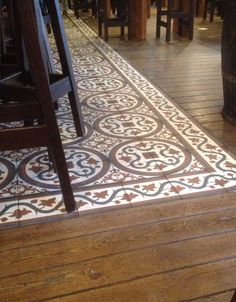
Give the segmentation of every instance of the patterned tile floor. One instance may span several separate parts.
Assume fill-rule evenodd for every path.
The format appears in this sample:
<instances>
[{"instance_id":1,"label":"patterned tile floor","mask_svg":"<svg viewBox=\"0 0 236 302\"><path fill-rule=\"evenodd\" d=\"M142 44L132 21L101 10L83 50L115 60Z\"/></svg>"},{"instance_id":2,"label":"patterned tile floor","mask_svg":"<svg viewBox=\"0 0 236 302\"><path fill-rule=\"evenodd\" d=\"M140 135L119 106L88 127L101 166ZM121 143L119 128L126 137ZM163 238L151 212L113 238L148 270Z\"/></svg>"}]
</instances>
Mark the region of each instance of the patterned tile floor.
<instances>
[{"instance_id":1,"label":"patterned tile floor","mask_svg":"<svg viewBox=\"0 0 236 302\"><path fill-rule=\"evenodd\" d=\"M236 160L212 139L179 108L133 68L81 21L77 21L77 28L68 18L65 21L79 95L83 106L83 116L87 131L83 138L76 137L67 98L61 98L57 116L77 205L77 215L85 211L121 205L131 206L141 202L156 202L193 196L211 194L233 190L236 185ZM36 218L40 220L51 217L66 215L62 200L57 176L53 171L45 148L4 152L0 153L0 223L2 227L32 222ZM54 62L57 67L59 62L55 57Z\"/></svg>"}]
</instances>

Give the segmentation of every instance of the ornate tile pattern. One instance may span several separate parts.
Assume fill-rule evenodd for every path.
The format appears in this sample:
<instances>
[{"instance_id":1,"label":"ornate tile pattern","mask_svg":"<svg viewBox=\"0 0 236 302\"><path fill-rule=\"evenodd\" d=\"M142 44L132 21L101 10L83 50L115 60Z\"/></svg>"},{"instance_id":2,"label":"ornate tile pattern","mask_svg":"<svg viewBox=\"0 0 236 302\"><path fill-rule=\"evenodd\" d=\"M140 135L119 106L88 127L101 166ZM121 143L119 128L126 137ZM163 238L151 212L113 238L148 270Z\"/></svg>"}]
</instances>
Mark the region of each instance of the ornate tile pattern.
<instances>
[{"instance_id":1,"label":"ornate tile pattern","mask_svg":"<svg viewBox=\"0 0 236 302\"><path fill-rule=\"evenodd\" d=\"M81 138L76 137L75 128L66 96L60 99L57 116L71 180L79 213L103 208L123 205L130 206L142 202L158 202L173 199L180 199L195 195L214 194L234 189L236 184L236 160L211 138L177 106L132 67L80 20L75 20L77 27L68 18L65 21L78 91L82 104L82 111L87 133ZM49 160L46 148L4 152L0 153L0 223L4 225L20 223L37 218L65 215L65 210L61 196L58 179ZM53 46L55 68L60 71L60 64Z\"/></svg>"}]
</instances>

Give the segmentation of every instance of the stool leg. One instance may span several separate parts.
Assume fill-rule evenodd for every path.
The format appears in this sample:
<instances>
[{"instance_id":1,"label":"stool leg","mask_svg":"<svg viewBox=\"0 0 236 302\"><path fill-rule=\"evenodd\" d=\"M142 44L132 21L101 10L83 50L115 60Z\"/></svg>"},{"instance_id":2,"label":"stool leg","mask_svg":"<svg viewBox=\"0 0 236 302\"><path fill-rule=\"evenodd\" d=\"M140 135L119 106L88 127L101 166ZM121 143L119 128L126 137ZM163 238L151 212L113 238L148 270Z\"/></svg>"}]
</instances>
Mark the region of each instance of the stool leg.
<instances>
[{"instance_id":1,"label":"stool leg","mask_svg":"<svg viewBox=\"0 0 236 302\"><path fill-rule=\"evenodd\" d=\"M170 41L171 31L171 10L172 0L168 0L167 13L167 17L166 32L166 42L169 42Z\"/></svg>"},{"instance_id":2,"label":"stool leg","mask_svg":"<svg viewBox=\"0 0 236 302\"><path fill-rule=\"evenodd\" d=\"M108 41L108 27L104 21L104 40L107 41Z\"/></svg>"},{"instance_id":3,"label":"stool leg","mask_svg":"<svg viewBox=\"0 0 236 302\"><path fill-rule=\"evenodd\" d=\"M76 130L78 136L83 136L85 131L84 126L82 120L81 107L74 78L71 60L70 59L69 48L68 50L66 35L64 29L62 18L60 12L60 8L58 2L54 0L47 0L47 5L51 18L51 22L57 46L62 67L63 74L69 77L71 86L71 90L68 94L69 99L75 126Z\"/></svg>"},{"instance_id":4,"label":"stool leg","mask_svg":"<svg viewBox=\"0 0 236 302\"><path fill-rule=\"evenodd\" d=\"M204 9L203 15L203 19L206 20L207 12L208 0L205 0Z\"/></svg>"},{"instance_id":5,"label":"stool leg","mask_svg":"<svg viewBox=\"0 0 236 302\"><path fill-rule=\"evenodd\" d=\"M100 38L102 35L102 20L101 16L98 16L98 34Z\"/></svg>"},{"instance_id":6,"label":"stool leg","mask_svg":"<svg viewBox=\"0 0 236 302\"><path fill-rule=\"evenodd\" d=\"M43 38L40 18L40 9L38 0L15 0L20 21L21 28L26 50L29 60L29 65L36 91L36 95L42 111L42 115L50 146L52 148L57 170L65 205L67 211L70 212L75 210L75 203L66 162L55 115L51 93L46 61L43 55L43 46L42 42Z\"/></svg>"},{"instance_id":7,"label":"stool leg","mask_svg":"<svg viewBox=\"0 0 236 302\"><path fill-rule=\"evenodd\" d=\"M232 298L230 302L236 302L236 291L235 291Z\"/></svg>"},{"instance_id":8,"label":"stool leg","mask_svg":"<svg viewBox=\"0 0 236 302\"><path fill-rule=\"evenodd\" d=\"M213 22L215 8L216 2L215 4L215 0L211 0L210 5L211 3L210 12L210 22Z\"/></svg>"},{"instance_id":9,"label":"stool leg","mask_svg":"<svg viewBox=\"0 0 236 302\"><path fill-rule=\"evenodd\" d=\"M157 1L157 9L156 24L156 37L157 39L160 38L160 32L161 24L160 26L161 20L161 14L162 4L162 0L158 0L160 1Z\"/></svg>"},{"instance_id":10,"label":"stool leg","mask_svg":"<svg viewBox=\"0 0 236 302\"><path fill-rule=\"evenodd\" d=\"M193 40L194 24L194 0L190 0L189 7L189 40Z\"/></svg>"},{"instance_id":11,"label":"stool leg","mask_svg":"<svg viewBox=\"0 0 236 302\"><path fill-rule=\"evenodd\" d=\"M120 38L123 39L124 39L124 33L125 35L124 30L124 25L122 25L120 29L121 31L121 33Z\"/></svg>"},{"instance_id":12,"label":"stool leg","mask_svg":"<svg viewBox=\"0 0 236 302\"><path fill-rule=\"evenodd\" d=\"M78 0L73 0L74 12L75 17L78 18L79 18L78 11Z\"/></svg>"}]
</instances>

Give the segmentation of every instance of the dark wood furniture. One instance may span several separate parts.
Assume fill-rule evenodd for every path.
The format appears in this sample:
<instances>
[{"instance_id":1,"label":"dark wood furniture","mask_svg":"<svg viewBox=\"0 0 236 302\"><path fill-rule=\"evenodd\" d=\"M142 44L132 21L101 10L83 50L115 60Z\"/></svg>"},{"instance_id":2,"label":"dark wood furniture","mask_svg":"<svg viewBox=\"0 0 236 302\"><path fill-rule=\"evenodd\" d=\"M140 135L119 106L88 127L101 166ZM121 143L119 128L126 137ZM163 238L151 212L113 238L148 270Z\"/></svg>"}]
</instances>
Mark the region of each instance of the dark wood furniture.
<instances>
[{"instance_id":1,"label":"dark wood furniture","mask_svg":"<svg viewBox=\"0 0 236 302\"><path fill-rule=\"evenodd\" d=\"M194 4L195 0L189 0L188 2L188 9L186 10L184 6L184 0L178 0L177 2L173 0L168 0L167 3L167 7L163 9L163 0L158 0L157 3L157 7L156 30L156 38L160 38L160 35L161 27L164 27L166 30L166 41L168 42L170 41L171 31L171 23L172 19L177 19L178 23L178 29L177 31L179 35L183 35L184 29L187 25L189 31L188 35L190 40L194 39L193 38L194 13ZM166 16L165 20L162 19L162 16Z\"/></svg>"},{"instance_id":2,"label":"dark wood furniture","mask_svg":"<svg viewBox=\"0 0 236 302\"><path fill-rule=\"evenodd\" d=\"M76 89L62 22L60 8L57 0L47 0L46 3L51 20L52 28L56 42L62 67L62 74L51 74L48 70L47 57L45 50L44 38L40 8L38 0L14 0L13 12L14 12L15 27L18 32L18 39L17 48L22 48L19 42L24 41L24 47L25 57L27 56L28 66L24 61L22 56L19 66L19 72L13 74L0 80L0 98L2 101L0 107L0 123L15 121L25 121L30 122L30 127L25 126L27 123L19 127L0 129L0 150L10 150L43 146L47 146L50 151L59 179L66 210L69 212L75 210L75 203L59 131L57 124L53 102L62 96L68 93L78 135L83 135L84 129L82 121Z\"/></svg>"},{"instance_id":3,"label":"dark wood furniture","mask_svg":"<svg viewBox=\"0 0 236 302\"><path fill-rule=\"evenodd\" d=\"M144 40L146 39L147 25L147 14L148 16L147 7L147 1L145 0L129 0L128 21L128 35L130 40L135 40L139 41Z\"/></svg>"},{"instance_id":4,"label":"dark wood furniture","mask_svg":"<svg viewBox=\"0 0 236 302\"><path fill-rule=\"evenodd\" d=\"M92 16L96 17L97 15L97 1L95 0L73 0L74 9L74 13L77 18L81 17L80 16L80 10L86 10L86 11L90 9L92 10Z\"/></svg>"},{"instance_id":5,"label":"dark wood furniture","mask_svg":"<svg viewBox=\"0 0 236 302\"><path fill-rule=\"evenodd\" d=\"M108 29L111 27L119 27L120 29L120 37L124 39L124 30L127 25L128 27L128 1L126 0L120 0L117 4L116 11L116 15L111 15L110 6L107 0L98 0L98 30L99 36L103 36L102 35L104 31L104 40L107 41L108 39Z\"/></svg>"},{"instance_id":6,"label":"dark wood furniture","mask_svg":"<svg viewBox=\"0 0 236 302\"><path fill-rule=\"evenodd\" d=\"M235 291L232 298L230 302L236 302L236 291Z\"/></svg>"},{"instance_id":7,"label":"dark wood furniture","mask_svg":"<svg viewBox=\"0 0 236 302\"><path fill-rule=\"evenodd\" d=\"M203 15L203 19L206 20L208 11L209 8L210 18L210 22L213 22L214 15L216 7L218 9L218 13L223 19L225 7L227 5L228 1L229 0L205 0L204 10Z\"/></svg>"}]
</instances>

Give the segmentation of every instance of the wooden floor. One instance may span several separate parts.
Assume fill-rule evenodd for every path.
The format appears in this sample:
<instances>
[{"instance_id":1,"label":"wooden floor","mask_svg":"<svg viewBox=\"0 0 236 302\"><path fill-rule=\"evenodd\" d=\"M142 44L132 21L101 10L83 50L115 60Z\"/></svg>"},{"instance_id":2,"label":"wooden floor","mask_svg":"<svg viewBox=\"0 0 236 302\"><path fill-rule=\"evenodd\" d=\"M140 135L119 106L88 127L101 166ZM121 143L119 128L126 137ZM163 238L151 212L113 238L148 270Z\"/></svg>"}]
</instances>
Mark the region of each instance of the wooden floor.
<instances>
[{"instance_id":1,"label":"wooden floor","mask_svg":"<svg viewBox=\"0 0 236 302\"><path fill-rule=\"evenodd\" d=\"M0 302L25 301L134 302L177 302L184 301L207 302L229 302L236 284L236 194L232 192L228 194L159 204L152 204L94 214L52 223L35 225L14 229L0 231L0 253L1 259L0 282ZM194 42L175 40L167 45L163 39L159 42L154 39L154 25L151 19L148 26L148 40L144 42L133 42L121 41L117 38L110 38L109 43L120 53L179 104L183 108L232 151L236 154L236 129L222 120L220 113L223 103L220 65L220 33L221 21L214 22L209 29L200 31L198 27L204 28L208 23L197 22ZM88 20L93 26L94 20Z\"/></svg>"}]
</instances>

